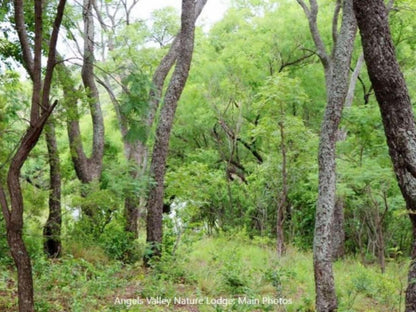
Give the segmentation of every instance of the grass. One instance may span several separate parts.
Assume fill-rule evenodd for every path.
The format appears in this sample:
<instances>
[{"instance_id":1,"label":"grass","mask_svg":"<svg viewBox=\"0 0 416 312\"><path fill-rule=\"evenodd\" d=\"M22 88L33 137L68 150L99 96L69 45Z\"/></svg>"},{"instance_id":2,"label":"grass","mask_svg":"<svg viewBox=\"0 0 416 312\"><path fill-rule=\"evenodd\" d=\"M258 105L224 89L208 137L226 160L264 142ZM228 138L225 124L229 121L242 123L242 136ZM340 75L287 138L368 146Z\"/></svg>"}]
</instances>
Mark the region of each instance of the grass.
<instances>
[{"instance_id":1,"label":"grass","mask_svg":"<svg viewBox=\"0 0 416 312\"><path fill-rule=\"evenodd\" d=\"M285 256L277 259L272 245L266 241L252 240L238 235L233 237L222 236L200 239L180 246L176 257L166 256L153 269L147 270L139 264L125 265L119 262L110 261L101 250L84 250L79 246L71 246L71 255L65 255L62 259L51 261L36 256L33 260L35 288L36 311L189 311L212 312L230 311L314 311L314 288L312 254L289 247ZM385 275L375 266L364 266L352 257L334 263L334 268L339 306L339 311L403 311L408 261L388 262ZM17 311L16 284L16 275L12 266L3 265L0 269L0 311ZM278 304L277 300L285 300L286 305ZM172 300L168 306L162 299ZM196 304L197 299L202 300L202 304ZM178 302L173 305L174 297ZM152 298L160 301L151 302ZM262 302L267 300L276 302Z\"/></svg>"}]
</instances>

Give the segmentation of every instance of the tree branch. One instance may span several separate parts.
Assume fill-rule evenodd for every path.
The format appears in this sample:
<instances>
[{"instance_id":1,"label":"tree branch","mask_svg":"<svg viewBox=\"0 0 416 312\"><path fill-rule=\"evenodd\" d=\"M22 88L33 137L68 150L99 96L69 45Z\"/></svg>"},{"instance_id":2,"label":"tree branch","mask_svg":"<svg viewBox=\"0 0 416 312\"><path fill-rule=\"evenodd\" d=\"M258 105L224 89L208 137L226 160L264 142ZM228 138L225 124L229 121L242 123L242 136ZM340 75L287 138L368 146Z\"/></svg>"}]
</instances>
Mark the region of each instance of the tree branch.
<instances>
[{"instance_id":1,"label":"tree branch","mask_svg":"<svg viewBox=\"0 0 416 312\"><path fill-rule=\"evenodd\" d=\"M303 61L311 57L317 53L314 52L310 52L310 53L303 56L295 60L286 62L282 62L282 63L279 69L279 72L282 72L284 68L288 67L289 66L295 65L302 62Z\"/></svg>"},{"instance_id":2,"label":"tree branch","mask_svg":"<svg viewBox=\"0 0 416 312\"><path fill-rule=\"evenodd\" d=\"M180 47L180 33L178 33L172 43L170 48L168 52L165 56L161 61L153 76L152 82L153 86L149 94L149 112L146 123L149 128L153 123L159 104L160 100L162 96L163 85L167 75L177 59ZM195 23L207 1L208 0L198 0L195 5L194 22Z\"/></svg>"},{"instance_id":3,"label":"tree branch","mask_svg":"<svg viewBox=\"0 0 416 312\"><path fill-rule=\"evenodd\" d=\"M6 225L9 224L10 220L10 211L8 207L9 207L7 201L6 195L2 186L0 186L0 204L2 208L3 214L5 217L6 221Z\"/></svg>"},{"instance_id":4,"label":"tree branch","mask_svg":"<svg viewBox=\"0 0 416 312\"><path fill-rule=\"evenodd\" d=\"M349 86L348 92L346 97L344 107L347 108L351 107L354 98L354 94L358 78L364 63L364 56L362 52L358 59L354 70L351 76Z\"/></svg>"},{"instance_id":5,"label":"tree branch","mask_svg":"<svg viewBox=\"0 0 416 312\"><path fill-rule=\"evenodd\" d=\"M24 65L30 76L33 81L34 72L33 57L31 50L27 33L25 24L23 6L23 0L14 0L15 14L15 18L16 30L18 34L19 40L22 50Z\"/></svg>"},{"instance_id":6,"label":"tree branch","mask_svg":"<svg viewBox=\"0 0 416 312\"><path fill-rule=\"evenodd\" d=\"M35 25L34 52L34 56L33 75L32 79L33 85L31 112L30 119L31 123L35 123L39 118L41 103L42 73L42 51L43 29L43 20L42 13L43 15L42 1L34 1L35 15Z\"/></svg>"},{"instance_id":7,"label":"tree branch","mask_svg":"<svg viewBox=\"0 0 416 312\"><path fill-rule=\"evenodd\" d=\"M310 31L315 45L317 49L317 53L325 69L325 70L329 70L330 64L330 58L326 51L325 45L320 35L317 23L318 5L316 0L310 0L310 9L303 0L297 0L297 1L303 9L308 20L309 24Z\"/></svg>"},{"instance_id":8,"label":"tree branch","mask_svg":"<svg viewBox=\"0 0 416 312\"><path fill-rule=\"evenodd\" d=\"M60 0L57 8L57 12L53 26L51 37L49 44L48 60L47 63L46 70L43 87L43 91L42 106L46 109L49 105L49 97L54 68L56 64L56 48L58 37L59 32L63 17L66 0Z\"/></svg>"},{"instance_id":9,"label":"tree branch","mask_svg":"<svg viewBox=\"0 0 416 312\"><path fill-rule=\"evenodd\" d=\"M332 23L332 33L333 45L335 48L336 44L338 35L338 21L339 15L341 8L341 0L337 0L336 3L335 7L334 12Z\"/></svg>"}]
</instances>

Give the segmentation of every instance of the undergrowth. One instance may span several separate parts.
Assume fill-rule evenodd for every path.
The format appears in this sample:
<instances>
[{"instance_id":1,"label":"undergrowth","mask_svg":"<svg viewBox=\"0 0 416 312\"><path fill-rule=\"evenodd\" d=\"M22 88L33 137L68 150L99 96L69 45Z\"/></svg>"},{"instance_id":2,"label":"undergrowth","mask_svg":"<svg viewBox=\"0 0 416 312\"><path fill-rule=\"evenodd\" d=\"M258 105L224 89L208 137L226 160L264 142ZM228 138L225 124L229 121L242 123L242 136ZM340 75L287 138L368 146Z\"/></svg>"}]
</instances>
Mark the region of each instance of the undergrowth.
<instances>
[{"instance_id":1,"label":"undergrowth","mask_svg":"<svg viewBox=\"0 0 416 312\"><path fill-rule=\"evenodd\" d=\"M85 248L80 243L67 246L68 253L58 260L49 260L39 254L32 257L35 286L36 311L199 311L203 312L240 311L314 311L314 290L312 254L289 247L285 256L279 259L276 257L273 244L266 239L249 239L242 235L219 235L215 237L182 240L180 244L173 249L167 251L158 263L154 263L150 269L143 268L140 261L133 264L127 264L109 258L101 247ZM334 268L339 304L339 311L403 311L408 261L388 262L384 275L377 266L364 266L352 257L334 263ZM15 270L11 264L3 261L0 265L0 311L17 311L16 280ZM202 304L172 304L174 299L202 300ZM156 298L172 300L170 304L149 301Z\"/></svg>"}]
</instances>

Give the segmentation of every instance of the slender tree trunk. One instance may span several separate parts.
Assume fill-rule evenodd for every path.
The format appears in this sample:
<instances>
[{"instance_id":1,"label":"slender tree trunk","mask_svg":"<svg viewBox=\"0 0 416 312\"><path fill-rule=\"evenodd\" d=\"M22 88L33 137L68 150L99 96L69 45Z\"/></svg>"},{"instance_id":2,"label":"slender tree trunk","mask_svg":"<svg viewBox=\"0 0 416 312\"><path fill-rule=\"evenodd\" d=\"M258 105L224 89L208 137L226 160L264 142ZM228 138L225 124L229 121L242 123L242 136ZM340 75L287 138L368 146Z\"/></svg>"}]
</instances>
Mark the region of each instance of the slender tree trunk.
<instances>
[{"instance_id":1,"label":"slender tree trunk","mask_svg":"<svg viewBox=\"0 0 416 312\"><path fill-rule=\"evenodd\" d=\"M102 167L102 162L104 151L104 123L100 103L98 90L95 82L94 69L94 47L95 43L94 38L94 18L92 13L93 7L93 0L83 0L84 37L83 62L81 76L88 99L93 128L92 149L92 155L87 157L83 148L77 103L79 99L75 87L75 83L71 78L71 74L64 64L59 65L60 73L60 79L63 89L65 100L69 114L68 121L68 135L72 159L75 171L79 180L83 183L87 184L101 177Z\"/></svg>"},{"instance_id":2,"label":"slender tree trunk","mask_svg":"<svg viewBox=\"0 0 416 312\"><path fill-rule=\"evenodd\" d=\"M75 82L72 80L70 71L66 68L64 64L59 64L59 78L62 85L64 96L68 111L67 130L72 160L77 177L84 185L100 179L102 171L102 166L104 151L104 121L100 103L99 93L95 82L94 65L95 60L94 53L95 41L93 7L94 0L83 0L82 12L84 25L84 34L83 61L81 73L82 80L87 97L92 121L93 134L92 137L92 153L90 157L86 155L83 146L79 118L80 118L77 105L79 98L75 89ZM95 212L93 208L88 205L83 205L81 208L84 215L90 218L95 217ZM88 192L82 191L81 196L85 197Z\"/></svg>"},{"instance_id":3,"label":"slender tree trunk","mask_svg":"<svg viewBox=\"0 0 416 312\"><path fill-rule=\"evenodd\" d=\"M335 202L334 213L334 218L332 230L332 238L333 236L332 245L333 253L332 260L334 261L341 258L345 255L345 240L344 217L344 199L341 197L337 197ZM364 57L362 53L358 59L354 70L351 76L350 80L347 94L344 105L344 109L351 108L353 102L355 90L359 75L361 71L364 61ZM347 133L346 129L339 129L337 138L338 142L345 141L347 137Z\"/></svg>"},{"instance_id":4,"label":"slender tree trunk","mask_svg":"<svg viewBox=\"0 0 416 312\"><path fill-rule=\"evenodd\" d=\"M48 55L44 78L42 82L42 62L43 28L43 18L44 10L42 1L34 1L34 16L35 42L33 52L29 40L24 17L23 0L14 0L15 25L22 51L23 63L33 83L30 124L22 138L12 158L8 169L7 180L8 197L0 184L0 203L6 224L7 238L11 253L17 269L18 281L18 299L20 312L34 312L33 284L31 262L23 240L23 213L24 209L22 192L20 182L20 172L29 154L37 143L48 118L56 104L50 106L49 99L51 85L56 58L56 44L66 2L65 0L60 0L57 7L57 11L53 25L48 47ZM8 201L10 199L10 207Z\"/></svg>"},{"instance_id":5,"label":"slender tree trunk","mask_svg":"<svg viewBox=\"0 0 416 312\"><path fill-rule=\"evenodd\" d=\"M123 139L124 155L129 163L130 167L129 173L132 179L139 179L144 177L147 165L147 149L144 143L140 141L135 142L131 142L126 139L128 132L129 121L128 121L126 116L121 112L120 104L112 90L108 77L106 76L103 81L99 80L100 83L107 91L113 104L114 109L118 120L120 131ZM125 227L126 232L132 233L134 238L138 238L138 221L142 199L134 194L127 194L124 203Z\"/></svg>"},{"instance_id":6,"label":"slender tree trunk","mask_svg":"<svg viewBox=\"0 0 416 312\"><path fill-rule=\"evenodd\" d=\"M62 221L61 210L61 183L60 164L54 124L51 119L46 126L45 133L49 159L50 172L49 201L49 216L43 230L44 240L44 252L50 257L59 257L61 253L61 225Z\"/></svg>"},{"instance_id":7,"label":"slender tree trunk","mask_svg":"<svg viewBox=\"0 0 416 312\"><path fill-rule=\"evenodd\" d=\"M348 90L348 78L349 70L356 32L356 23L352 6L352 0L336 0L332 26L333 47L331 55L327 53L325 45L320 35L317 23L318 5L316 0L309 0L309 6L302 0L297 0L308 19L310 31L319 57L324 68L327 93L327 104L321 130L318 155L319 175L318 198L315 217L314 248L314 270L316 297L316 310L322 312L337 310L337 303L332 266L332 259L333 251L332 242L336 188L336 143L338 135L338 131L342 110ZM342 7L342 23L338 33L338 18Z\"/></svg>"},{"instance_id":8,"label":"slender tree trunk","mask_svg":"<svg viewBox=\"0 0 416 312\"><path fill-rule=\"evenodd\" d=\"M176 61L180 52L180 38L178 33L171 45L168 52L161 61L154 74L152 80L152 87L149 93L149 109L145 122L148 133L153 125L155 117L157 113L161 99L166 78ZM131 177L138 179L144 176L147 170L148 148L145 142L140 140L132 143L123 139L124 146L124 153L128 161L134 161L137 166L130 171ZM138 235L138 218L140 214L140 209L146 201L144 197L138 198L135 196L127 196L125 200L125 208L124 212L126 220L126 231L132 233L136 238ZM113 103L119 123L123 138L125 138L128 131L128 122L121 112L119 104L115 96L110 87L108 77L105 77L102 83L108 92ZM208 0L197 0L195 6L194 20L196 21L207 1ZM115 19L112 19L111 31L115 32L115 29L118 25L114 23ZM114 44L111 37L109 44L109 50L113 50ZM101 22L102 27L108 31L108 27L105 23ZM128 16L133 6L125 12ZM128 19L125 23L129 24Z\"/></svg>"},{"instance_id":9,"label":"slender tree trunk","mask_svg":"<svg viewBox=\"0 0 416 312\"><path fill-rule=\"evenodd\" d=\"M279 122L281 138L281 142L280 146L282 157L282 192L280 201L278 206L277 213L277 222L276 226L277 234L277 256L279 257L283 255L286 250L284 236L284 222L287 203L288 188L287 181L287 160L285 139L284 126L284 121Z\"/></svg>"},{"instance_id":10,"label":"slender tree trunk","mask_svg":"<svg viewBox=\"0 0 416 312\"><path fill-rule=\"evenodd\" d=\"M390 154L397 180L405 201L413 227L413 236L414 240L411 254L412 260L409 270L408 279L408 286L406 292L406 312L416 312L416 197L416 133L414 117L411 102L404 78L396 58L388 22L388 12L382 0L354 0L354 8L361 36L365 59L369 74L380 109Z\"/></svg>"},{"instance_id":11,"label":"slender tree trunk","mask_svg":"<svg viewBox=\"0 0 416 312\"><path fill-rule=\"evenodd\" d=\"M125 152L128 152L127 158L129 162L133 165L129 173L132 179L139 179L144 177L146 168L146 163L147 153L141 149L145 147L141 144L132 144L126 141L125 142ZM130 193L125 199L125 215L126 221L125 230L130 233L132 233L134 238L138 238L138 223L140 211L143 201L141 196L138 197ZM142 165L142 168L137 166Z\"/></svg>"},{"instance_id":12,"label":"slender tree trunk","mask_svg":"<svg viewBox=\"0 0 416 312\"><path fill-rule=\"evenodd\" d=\"M333 27L334 48L331 57L326 53L324 44L319 35L316 20L318 7L316 1L310 0L311 8L306 7L304 2L298 0L308 17L311 31L319 56L324 67L327 91L327 104L321 129L319 149L318 154L319 174L318 200L316 210L316 215L314 239L314 271L316 295L316 309L321 312L328 311L336 311L337 303L332 266L333 249L332 244L332 234L334 218L336 186L336 147L337 135L343 107L348 90L348 82L349 70L356 32L356 23L352 6L352 0L345 0L342 4L342 21L340 32L337 34L337 22L341 1L337 1L337 5L335 10Z\"/></svg>"},{"instance_id":13,"label":"slender tree trunk","mask_svg":"<svg viewBox=\"0 0 416 312\"><path fill-rule=\"evenodd\" d=\"M172 77L165 95L164 104L161 110L159 123L157 128L155 144L153 150L150 171L154 179L156 184L150 191L147 206L148 210L147 215L147 241L152 251L151 256L158 256L161 254L162 232L162 219L164 188L164 179L166 168L166 163L168 152L170 134L178 101L185 86L189 72L192 58L194 42L195 20L195 2L192 0L182 0L182 10L180 40L180 48L175 67ZM145 263L148 263L149 258L145 257Z\"/></svg>"},{"instance_id":14,"label":"slender tree trunk","mask_svg":"<svg viewBox=\"0 0 416 312\"><path fill-rule=\"evenodd\" d=\"M33 288L33 282L30 258L25 247L22 235L23 229L23 209L24 211L22 192L20 182L20 171L30 152L34 147L38 141L45 123L54 106L52 106L48 111L43 113L38 119L34 126L30 126L23 137L19 146L10 164L7 177L7 183L11 210L9 207L4 189L0 186L0 202L5 220L6 224L7 238L11 253L17 268L18 278L18 288L19 310L21 312L34 311Z\"/></svg>"}]
</instances>

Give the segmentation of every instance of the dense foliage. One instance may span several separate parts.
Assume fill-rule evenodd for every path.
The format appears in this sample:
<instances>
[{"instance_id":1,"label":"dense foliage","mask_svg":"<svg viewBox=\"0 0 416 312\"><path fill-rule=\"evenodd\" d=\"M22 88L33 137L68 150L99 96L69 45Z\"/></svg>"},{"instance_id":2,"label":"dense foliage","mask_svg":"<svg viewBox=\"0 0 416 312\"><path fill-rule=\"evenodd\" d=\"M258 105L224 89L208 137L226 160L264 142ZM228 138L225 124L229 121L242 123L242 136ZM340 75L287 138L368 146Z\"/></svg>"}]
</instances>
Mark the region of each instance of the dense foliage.
<instances>
[{"instance_id":1,"label":"dense foliage","mask_svg":"<svg viewBox=\"0 0 416 312\"><path fill-rule=\"evenodd\" d=\"M170 142L165 200L171 211L164 216L164 239L162 260L149 275L133 265L127 269L138 276L142 296L152 296L164 290L166 295L173 295L179 285L189 285L206 295L236 294L259 295L256 291L304 297L297 301L297 308L311 312L313 297L308 291L312 283L306 275L307 258L312 247L318 179L317 157L319 132L325 104L325 79L307 28L307 22L299 5L292 0L236 0L221 20L208 31L198 28L190 76L179 104ZM61 162L63 223L62 234L64 259L49 267L42 254L42 228L47 218L49 177L47 146L41 140L24 166L21 177L25 208L24 236L34 263L34 273L40 280L36 290L52 296L38 301L38 311L84 310L87 301L98 311L102 306L89 297L83 302L82 291L96 293L98 297L109 295L103 290L127 287L128 282L121 279L112 280L113 273L129 280L129 271L123 272L121 266L138 262L149 251L143 240L145 213L142 202L139 206L139 240L125 232L124 200L128 197L145 198L152 179L146 170L137 177L130 175L136 164L124 156L123 140L133 143L141 140L151 151L156 129L145 124L153 73L179 28L179 13L171 7L154 12L150 20L116 24L109 28L103 27L97 54L96 79L103 82L99 90L106 128L103 167L100 179L86 185L76 178L67 136L67 122L72 119L71 101L77 100L84 147L91 154L93 132L88 109L87 91L80 88L80 69L77 62L66 62L66 72L58 71L53 86L53 97L60 100L54 116ZM378 107L364 66L359 77L352 106L344 110L341 124L345 139L339 141L337 148L338 199L345 205L346 258L357 258L364 265L379 262L381 252L386 259L400 261L409 255L412 241L411 228L389 158ZM14 34L0 36L1 65L0 70L0 182L5 180L5 168L26 126L31 86L22 70L20 53ZM342 310L357 311L362 294L393 310L400 306L396 286L403 277L393 282L357 264L340 292ZM390 17L397 53L413 99L416 82L414 73L416 41L413 36L416 24L413 17L416 4L409 0L396 0ZM15 302L8 299L14 282L9 269L11 262L6 241L4 219L0 216L0 310L12 310ZM284 222L285 240L290 246L288 258L276 259L269 255L271 243L276 237L277 211L286 186L288 191ZM65 43L61 46L63 59L76 45L76 26L82 17L77 3L68 6L64 24ZM330 23L335 1L321 1L319 25L326 41L332 41ZM52 290L58 287L63 295L78 286L73 279L85 287L72 296L71 302L54 297ZM1 27L11 32L7 1L0 8ZM295 250L302 250L299 269L286 269L284 265L294 259ZM244 250L227 240L236 235L250 250ZM362 52L357 40L352 64L353 68ZM120 113L129 131L123 136L120 130ZM197 261L210 262L206 273L197 267ZM86 206L94 211L94 217L85 216L81 209ZM68 83L73 85L71 97L63 90ZM111 12L117 1L104 1ZM393 263L387 268L400 275L397 265ZM283 169L287 171L287 186L282 181ZM103 86L105 81L113 89L111 94ZM257 248L266 253L263 259L257 255ZM206 236L220 236L218 241L211 238L199 241ZM395 289L397 297L389 298L389 291ZM250 271L244 269L251 256ZM296 293L299 284L306 293Z\"/></svg>"}]
</instances>

